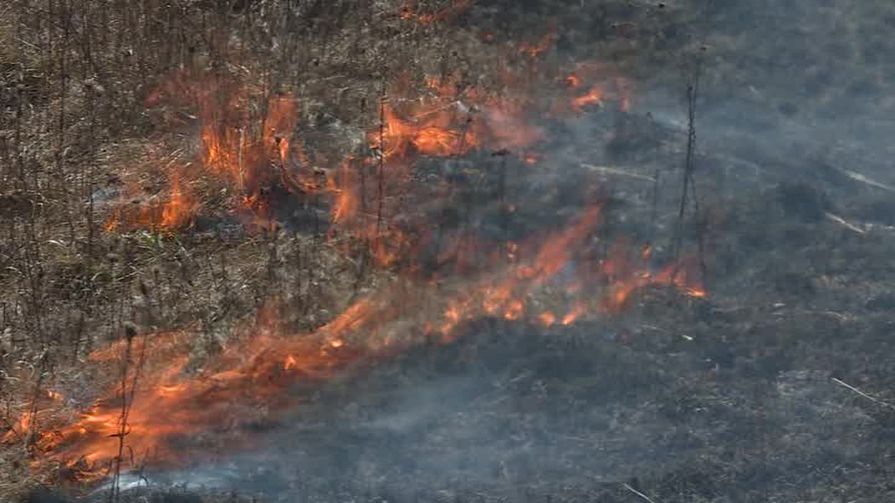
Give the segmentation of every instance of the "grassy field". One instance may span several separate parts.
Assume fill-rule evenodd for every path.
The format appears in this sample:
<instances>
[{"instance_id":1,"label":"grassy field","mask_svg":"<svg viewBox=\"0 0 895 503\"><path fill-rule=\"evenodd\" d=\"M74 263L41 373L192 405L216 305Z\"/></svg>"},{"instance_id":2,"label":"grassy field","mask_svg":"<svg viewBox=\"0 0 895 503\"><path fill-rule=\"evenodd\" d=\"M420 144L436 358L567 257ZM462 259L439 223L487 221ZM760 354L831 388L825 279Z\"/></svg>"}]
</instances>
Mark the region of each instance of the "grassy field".
<instances>
[{"instance_id":1,"label":"grassy field","mask_svg":"<svg viewBox=\"0 0 895 503\"><path fill-rule=\"evenodd\" d=\"M893 293L892 65L890 31L895 9L886 1L849 2L545 0L368 1L10 0L0 13L0 501L219 501L432 501L877 502L894 497L895 353L891 349Z\"/></svg>"}]
</instances>

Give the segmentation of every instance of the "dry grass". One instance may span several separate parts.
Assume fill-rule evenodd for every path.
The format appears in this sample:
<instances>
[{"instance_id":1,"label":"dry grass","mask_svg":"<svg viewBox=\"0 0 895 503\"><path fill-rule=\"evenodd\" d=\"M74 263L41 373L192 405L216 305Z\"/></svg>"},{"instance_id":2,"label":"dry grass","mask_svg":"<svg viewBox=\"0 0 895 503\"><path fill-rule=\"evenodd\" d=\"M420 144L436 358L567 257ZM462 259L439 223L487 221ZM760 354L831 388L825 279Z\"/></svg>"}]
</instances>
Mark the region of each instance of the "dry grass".
<instances>
[{"instance_id":1,"label":"dry grass","mask_svg":"<svg viewBox=\"0 0 895 503\"><path fill-rule=\"evenodd\" d=\"M147 111L146 98L180 72L213 76L262 90L253 105L259 108L269 95L290 91L300 99L299 129L316 156L314 169L332 169L342 154L366 150L364 134L378 121L378 99L421 84L425 75L457 75L464 83L499 93L505 84L499 67L527 65L514 44L541 38L551 27L541 16L534 20L508 2L489 2L457 23L416 24L400 19L402 0L209 2L189 0L162 2L14 0L0 8L0 292L0 397L6 421L15 421L17 408L28 403L38 381L80 390L69 407L76 410L90 400L83 360L92 350L121 337L128 323L147 333L191 326L197 333L194 356L197 365L226 341L233 326L250 316L271 297L278 297L292 315L285 323L303 330L323 325L354 296L390 276L388 271L362 272L359 258L344 255L311 231L248 233L215 223L173 234L141 229L107 233L103 228L118 200L125 179L139 187L137 201L159 196L158 165L173 157L195 157L197 126L190 105L173 104ZM671 14L658 15L650 6L610 0L600 5L618 19L611 21L596 7L585 14L556 8L561 23L585 16L599 29L597 35L568 30L575 55L551 53L542 61L547 74L579 56L599 54L634 75L648 64L669 64L685 43L655 31L660 24L689 22L686 5L669 1ZM55 482L52 476L29 473L27 440L1 450L0 500L13 500L38 481ZM226 212L219 185L196 187L209 215ZM438 11L448 2L420 2L422 8Z\"/></svg>"}]
</instances>

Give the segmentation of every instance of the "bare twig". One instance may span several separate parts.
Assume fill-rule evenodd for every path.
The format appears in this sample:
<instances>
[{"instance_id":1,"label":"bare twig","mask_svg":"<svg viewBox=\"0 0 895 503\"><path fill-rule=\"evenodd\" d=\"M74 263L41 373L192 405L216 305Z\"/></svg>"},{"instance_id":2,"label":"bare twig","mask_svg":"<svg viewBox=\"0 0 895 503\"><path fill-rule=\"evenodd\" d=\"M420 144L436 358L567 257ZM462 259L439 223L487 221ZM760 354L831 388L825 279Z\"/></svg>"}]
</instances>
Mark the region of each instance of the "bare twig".
<instances>
[{"instance_id":1,"label":"bare twig","mask_svg":"<svg viewBox=\"0 0 895 503\"><path fill-rule=\"evenodd\" d=\"M38 427L36 423L38 408L38 401L42 391L42 387L45 376L45 372L48 362L49 350L44 350L39 362L37 379L35 385L28 412L27 429L22 432L22 437L26 451L28 450L31 439L35 437Z\"/></svg>"},{"instance_id":2,"label":"bare twig","mask_svg":"<svg viewBox=\"0 0 895 503\"><path fill-rule=\"evenodd\" d=\"M120 429L116 435L118 439L118 452L114 462L113 478L110 495L110 502L117 502L120 495L119 483L126 438L129 433L128 420L135 396L141 372L145 359L146 340L143 340L138 361L130 385L130 393L128 393L128 381L130 361L132 353L132 342L136 335L136 331L132 325L126 324L125 329L126 345L123 357L121 386L122 390L122 407L119 422Z\"/></svg>"},{"instance_id":3,"label":"bare twig","mask_svg":"<svg viewBox=\"0 0 895 503\"><path fill-rule=\"evenodd\" d=\"M895 405L884 401L872 396L849 384L837 378L833 377L830 379L835 383L857 394L862 397L867 399L883 407L893 410L895 410Z\"/></svg>"},{"instance_id":4,"label":"bare twig","mask_svg":"<svg viewBox=\"0 0 895 503\"><path fill-rule=\"evenodd\" d=\"M847 221L843 218L837 215L830 213L825 213L826 217L830 220L841 225L850 230L858 234L864 235L867 231L861 228L854 224Z\"/></svg>"},{"instance_id":5,"label":"bare twig","mask_svg":"<svg viewBox=\"0 0 895 503\"><path fill-rule=\"evenodd\" d=\"M691 82L687 88L688 116L688 131L685 162L683 173L682 190L679 202L678 214L674 245L674 257L678 257L681 249L683 237L683 226L687 203L690 199L691 187L694 183L694 165L696 142L696 104L698 99L699 85L701 70L701 56L697 59L696 68L693 73ZM698 203L694 194L693 199L698 209Z\"/></svg>"},{"instance_id":6,"label":"bare twig","mask_svg":"<svg viewBox=\"0 0 895 503\"><path fill-rule=\"evenodd\" d=\"M650 176L637 173L618 168L607 166L601 166L584 163L582 163L580 167L605 175L615 175L655 183L657 176Z\"/></svg>"},{"instance_id":7,"label":"bare twig","mask_svg":"<svg viewBox=\"0 0 895 503\"><path fill-rule=\"evenodd\" d=\"M379 137L380 155L378 161L378 171L377 176L378 180L377 195L377 239L381 238L380 234L382 230L383 218L384 186L384 177L386 149L384 142L385 128L385 104L387 100L385 93L385 86L383 83L380 101L379 116Z\"/></svg>"},{"instance_id":8,"label":"bare twig","mask_svg":"<svg viewBox=\"0 0 895 503\"><path fill-rule=\"evenodd\" d=\"M843 169L837 169L845 175L854 180L886 191L895 193L895 187L877 181L869 178L862 174L851 170Z\"/></svg>"},{"instance_id":9,"label":"bare twig","mask_svg":"<svg viewBox=\"0 0 895 503\"><path fill-rule=\"evenodd\" d=\"M650 503L657 503L656 501L648 497L648 496L632 487L628 483L624 483L623 486L624 488L642 499Z\"/></svg>"},{"instance_id":10,"label":"bare twig","mask_svg":"<svg viewBox=\"0 0 895 503\"><path fill-rule=\"evenodd\" d=\"M707 36L707 30L709 15L712 5L712 0L706 0L704 11L706 33L702 33L702 40L687 86L687 97L688 129L685 162L683 172L682 190L679 203L677 223L673 245L673 255L675 259L679 258L683 241L685 215L688 202L692 199L695 216L696 232L698 251L698 260L703 284L707 279L707 268L705 258L705 239L706 221L700 214L699 202L697 196L694 176L697 132L696 134L696 110L699 99L700 83L706 48L704 42Z\"/></svg>"}]
</instances>

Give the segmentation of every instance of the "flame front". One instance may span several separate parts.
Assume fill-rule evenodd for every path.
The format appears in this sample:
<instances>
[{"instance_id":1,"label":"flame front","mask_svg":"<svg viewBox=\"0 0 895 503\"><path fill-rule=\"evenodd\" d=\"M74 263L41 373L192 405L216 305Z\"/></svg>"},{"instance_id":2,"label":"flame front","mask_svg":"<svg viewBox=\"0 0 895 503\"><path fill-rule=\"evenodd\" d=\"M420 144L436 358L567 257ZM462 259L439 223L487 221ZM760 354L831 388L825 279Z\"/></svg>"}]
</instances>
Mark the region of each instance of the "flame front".
<instances>
[{"instance_id":1,"label":"flame front","mask_svg":"<svg viewBox=\"0 0 895 503\"><path fill-rule=\"evenodd\" d=\"M458 15L472 6L474 0L452 0L451 5L434 12L425 13L417 11L415 0L406 0L401 10L400 15L402 19L409 21L415 21L420 24L425 25L429 25L438 22L445 21L453 17Z\"/></svg>"},{"instance_id":2,"label":"flame front","mask_svg":"<svg viewBox=\"0 0 895 503\"><path fill-rule=\"evenodd\" d=\"M35 462L40 466L59 463L85 481L103 478L118 457L120 437L125 434L130 455L125 464L177 465L190 453L201 456L204 436L226 434L230 448L251 445L250 423L275 419L277 415L300 404L303 396L292 388L298 383L321 383L331 377L379 361L426 342L452 343L469 332L460 329L464 323L484 316L529 321L542 326L567 325L605 311L620 310L635 291L650 285L671 285L688 295L700 297L705 292L679 268L669 268L652 275L647 264L636 264L622 256L592 264L586 258L599 222L600 207L589 207L565 229L518 248L518 261L499 260L477 278L425 283L403 280L351 305L343 313L313 333L283 336L274 316L263 316L198 373L187 372L189 333L147 335L132 342L120 341L89 356L96 365L114 365L126 354L141 370L136 390L129 400L126 425L122 426L122 396L131 396L117 382L93 407L70 424L42 432L35 444L44 455ZM551 310L535 310L533 300L565 279L570 268L576 271L572 285L566 285L565 314L560 318ZM23 422L20 429L26 432L29 423Z\"/></svg>"},{"instance_id":3,"label":"flame front","mask_svg":"<svg viewBox=\"0 0 895 503\"><path fill-rule=\"evenodd\" d=\"M463 324L485 317L555 329L626 308L640 289L664 285L696 299L707 294L685 261L653 270L651 248L634 253L622 242L604 256L597 235L602 209L599 203L584 207L559 230L488 246L466 228L444 239L452 243L437 250L435 262L456 264L443 275L424 275L417 252L435 239L424 210L403 213L423 216L398 221L399 201L408 193L420 207L428 203L453 204L456 186L442 178L422 188L410 174L419 157L460 157L485 151L505 159L516 157L524 172L533 172L548 164L537 150L548 135L543 125L531 119L533 115L557 117L599 112L599 105L616 99L624 112L630 105L630 83L604 75L601 65L579 65L549 79L555 89L549 100L537 99L537 92L518 84L525 75L504 72L511 91L497 94L450 76L424 78L420 93L397 94L381 101L377 122L365 130L366 153L342 152L331 165L315 166L299 135L300 102L289 93L268 95L248 85L225 83L204 76L193 83L179 75L152 95L147 106L186 95L198 114L196 148L156 170L165 183L155 197L117 206L105 227L110 233L142 227L171 233L189 227L208 202L203 193L224 194L230 210L258 227L273 219L266 188L279 187L296 199L311 194L324 195L330 215L329 245L350 254L357 242L374 264L393 272L391 283L353 303L326 324L311 333L292 334L265 309L197 371L190 363L190 331L146 335L129 341L119 341L90 354L91 364L125 378L107 385L87 411L69 418L58 394L32 402L2 440L10 443L33 434L37 469L61 465L81 480L99 480L118 462L131 469L146 465L169 466L210 455L215 438L226 437L230 449L250 446L252 425L274 420L303 402L302 387L322 383L427 343L449 344L468 334ZM531 65L553 47L557 37L553 28L539 40L515 46L513 56ZM464 11L472 1L460 0L444 10L422 15L412 2L400 17L428 25ZM500 212L513 212L515 207L500 200ZM127 444L128 456L122 459L122 443Z\"/></svg>"}]
</instances>

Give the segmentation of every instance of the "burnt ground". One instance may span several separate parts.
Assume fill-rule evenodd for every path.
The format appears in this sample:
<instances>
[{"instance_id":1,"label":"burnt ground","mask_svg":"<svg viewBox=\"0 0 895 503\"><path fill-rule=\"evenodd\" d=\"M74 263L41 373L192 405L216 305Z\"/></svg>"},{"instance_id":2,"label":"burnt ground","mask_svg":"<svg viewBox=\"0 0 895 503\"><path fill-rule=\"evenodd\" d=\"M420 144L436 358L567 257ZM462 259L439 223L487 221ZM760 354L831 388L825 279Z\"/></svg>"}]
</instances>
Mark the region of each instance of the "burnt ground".
<instances>
[{"instance_id":1,"label":"burnt ground","mask_svg":"<svg viewBox=\"0 0 895 503\"><path fill-rule=\"evenodd\" d=\"M699 502L760 501L877 502L895 499L895 411L894 292L895 211L890 138L893 132L890 42L887 35L895 14L885 2L820 1L813 5L755 0L750 2L715 1L709 14L691 13L705 51L697 121L696 192L701 212L687 219L685 248L695 251L702 228L709 298L691 300L661 288L639 292L625 313L557 329L491 319L476 320L461 329L467 335L449 347L424 347L322 387L292 416L269 426L257 450L175 472L147 473L124 482L152 487L126 490L121 501L516 501ZM612 198L603 234L653 242L658 256L671 255L687 127L685 109L686 70L646 58L639 63L638 102L630 114L566 124L574 137L604 138L563 157L565 163L613 166L645 177L660 173L659 184L607 171L600 172ZM574 18L574 8L561 2L519 2L505 18L564 13ZM472 23L501 2L482 2L464 22ZM84 499L104 501L102 491ZM669 8L692 8L668 1Z\"/></svg>"}]
</instances>

